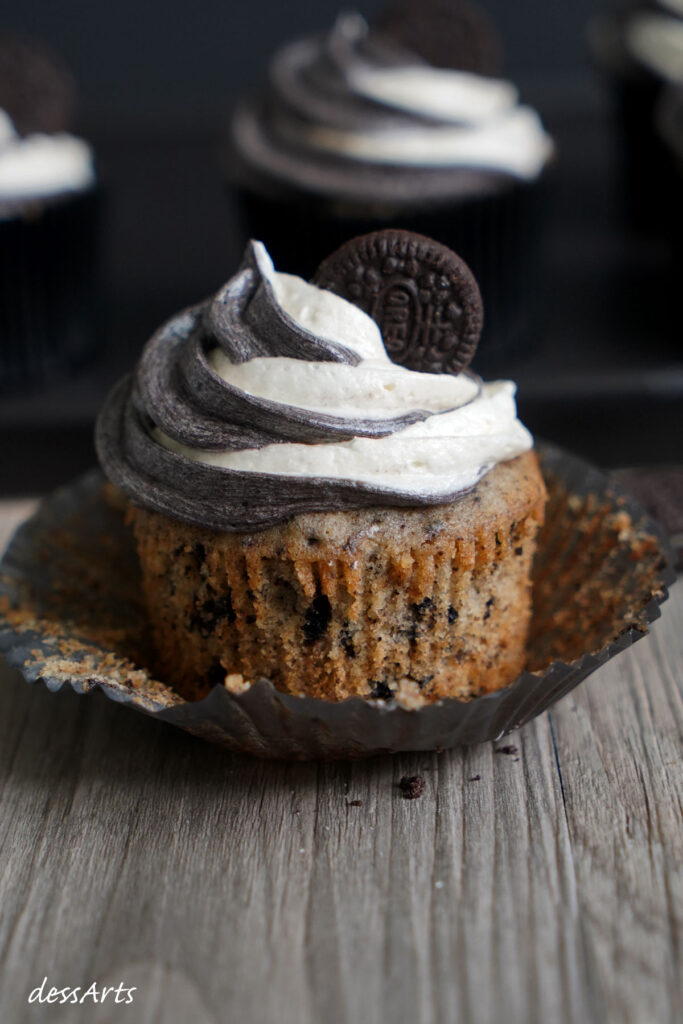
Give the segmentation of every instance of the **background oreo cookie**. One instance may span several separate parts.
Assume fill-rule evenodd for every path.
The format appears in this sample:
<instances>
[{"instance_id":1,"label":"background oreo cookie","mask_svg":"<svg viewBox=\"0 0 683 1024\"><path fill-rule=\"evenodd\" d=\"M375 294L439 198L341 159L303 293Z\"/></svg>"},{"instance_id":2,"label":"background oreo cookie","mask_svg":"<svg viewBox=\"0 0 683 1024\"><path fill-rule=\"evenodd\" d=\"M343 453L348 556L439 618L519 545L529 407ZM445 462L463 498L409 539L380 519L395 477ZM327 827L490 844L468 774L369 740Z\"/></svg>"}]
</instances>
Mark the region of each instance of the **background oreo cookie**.
<instances>
[{"instance_id":1,"label":"background oreo cookie","mask_svg":"<svg viewBox=\"0 0 683 1024\"><path fill-rule=\"evenodd\" d=\"M6 111L19 134L24 135L36 132L55 133L67 130L71 121L75 97L75 85L69 70L61 58L48 47L34 39L3 33L0 37L0 108Z\"/></svg>"},{"instance_id":2,"label":"background oreo cookie","mask_svg":"<svg viewBox=\"0 0 683 1024\"><path fill-rule=\"evenodd\" d=\"M374 318L381 328L386 348L393 361L419 371L458 373L467 367L474 356L483 325L483 306L477 283L465 262L447 247L420 234L388 228L352 239L323 261L313 277L314 283L354 303Z\"/></svg>"},{"instance_id":3,"label":"background oreo cookie","mask_svg":"<svg viewBox=\"0 0 683 1024\"><path fill-rule=\"evenodd\" d=\"M434 66L492 76L500 74L502 63L502 45L495 29L485 11L473 4L458 0L409 0L389 7L375 19L373 26Z\"/></svg>"}]
</instances>

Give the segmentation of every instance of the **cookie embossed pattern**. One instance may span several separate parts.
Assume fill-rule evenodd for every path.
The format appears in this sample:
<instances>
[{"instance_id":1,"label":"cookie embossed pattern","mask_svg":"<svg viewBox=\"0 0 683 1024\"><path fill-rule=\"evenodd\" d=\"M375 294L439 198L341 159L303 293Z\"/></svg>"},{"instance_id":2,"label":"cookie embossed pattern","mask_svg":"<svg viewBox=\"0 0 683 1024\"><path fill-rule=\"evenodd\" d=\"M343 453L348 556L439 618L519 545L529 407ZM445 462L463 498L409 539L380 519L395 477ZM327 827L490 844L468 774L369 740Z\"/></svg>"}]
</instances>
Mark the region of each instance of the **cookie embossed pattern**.
<instances>
[{"instance_id":1,"label":"cookie embossed pattern","mask_svg":"<svg viewBox=\"0 0 683 1024\"><path fill-rule=\"evenodd\" d=\"M376 232L350 242L322 262L313 280L319 287L331 290L364 309L380 326L386 348L393 361L426 372L447 372L456 374L467 367L474 355L483 325L483 307L479 289L467 265L446 247L418 234L390 230Z\"/></svg>"}]
</instances>

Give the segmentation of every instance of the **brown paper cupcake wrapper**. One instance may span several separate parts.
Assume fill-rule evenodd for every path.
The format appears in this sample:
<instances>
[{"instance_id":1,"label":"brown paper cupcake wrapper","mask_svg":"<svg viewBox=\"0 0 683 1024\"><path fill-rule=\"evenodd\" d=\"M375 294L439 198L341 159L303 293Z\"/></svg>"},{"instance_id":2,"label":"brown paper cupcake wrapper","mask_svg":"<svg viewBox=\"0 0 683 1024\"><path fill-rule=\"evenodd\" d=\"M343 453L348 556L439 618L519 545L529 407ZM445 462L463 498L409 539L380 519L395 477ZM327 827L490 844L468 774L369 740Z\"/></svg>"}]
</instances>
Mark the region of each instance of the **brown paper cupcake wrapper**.
<instances>
[{"instance_id":1,"label":"brown paper cupcake wrapper","mask_svg":"<svg viewBox=\"0 0 683 1024\"><path fill-rule=\"evenodd\" d=\"M552 446L538 446L550 495L546 525L541 534L534 572L534 617L527 669L510 687L466 702L450 699L416 710L355 697L337 703L279 693L268 680L259 680L242 693L232 693L220 684L204 700L190 704L152 674L149 640L133 540L98 470L45 499L35 516L18 530L0 566L0 652L31 682L42 681L53 691L68 683L81 694L97 686L111 698L229 748L261 756L292 759L355 758L400 751L432 750L493 740L531 720L571 690L590 673L647 633L675 577L673 554L661 529L598 470Z\"/></svg>"}]
</instances>

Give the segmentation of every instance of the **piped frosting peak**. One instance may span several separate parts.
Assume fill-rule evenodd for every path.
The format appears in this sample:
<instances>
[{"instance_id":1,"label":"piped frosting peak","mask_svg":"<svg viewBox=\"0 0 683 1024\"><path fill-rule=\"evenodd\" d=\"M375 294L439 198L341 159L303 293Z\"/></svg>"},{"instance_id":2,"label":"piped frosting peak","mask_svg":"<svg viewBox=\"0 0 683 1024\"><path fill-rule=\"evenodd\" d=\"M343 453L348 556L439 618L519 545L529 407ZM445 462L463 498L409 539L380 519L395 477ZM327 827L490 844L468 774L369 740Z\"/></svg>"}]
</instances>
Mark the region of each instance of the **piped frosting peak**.
<instances>
[{"instance_id":1,"label":"piped frosting peak","mask_svg":"<svg viewBox=\"0 0 683 1024\"><path fill-rule=\"evenodd\" d=\"M514 385L508 382L485 384L466 371L457 375L421 373L391 363L376 323L353 303L291 275L276 272L262 244L250 242L238 273L212 298L183 312L165 324L148 342L135 373L115 386L97 422L98 455L109 477L135 501L173 517L223 530L257 530L307 511L341 510L374 505L418 506L449 501L472 488L493 465L531 448L531 437L515 416Z\"/></svg>"}]
</instances>

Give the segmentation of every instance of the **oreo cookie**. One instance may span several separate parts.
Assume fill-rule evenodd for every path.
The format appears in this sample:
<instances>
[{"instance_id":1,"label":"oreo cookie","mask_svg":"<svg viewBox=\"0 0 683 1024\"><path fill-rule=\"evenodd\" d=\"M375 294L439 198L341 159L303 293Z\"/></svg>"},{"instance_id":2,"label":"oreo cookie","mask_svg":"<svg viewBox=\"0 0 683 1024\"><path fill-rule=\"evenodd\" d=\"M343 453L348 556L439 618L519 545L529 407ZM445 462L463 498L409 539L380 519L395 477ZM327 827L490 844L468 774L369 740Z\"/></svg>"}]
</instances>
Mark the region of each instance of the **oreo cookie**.
<instances>
[{"instance_id":1,"label":"oreo cookie","mask_svg":"<svg viewBox=\"0 0 683 1024\"><path fill-rule=\"evenodd\" d=\"M492 77L500 74L502 63L502 47L498 34L486 13L476 5L456 0L423 0L419 2L409 0L391 7L379 15L374 24L377 29L434 66L454 70L465 71Z\"/></svg>"},{"instance_id":2,"label":"oreo cookie","mask_svg":"<svg viewBox=\"0 0 683 1024\"><path fill-rule=\"evenodd\" d=\"M393 361L418 371L459 373L469 365L475 353L483 325L483 308L479 288L467 264L447 247L420 234L388 228L352 239L323 261L313 277L313 283L352 302L370 315L380 326L387 351Z\"/></svg>"},{"instance_id":3,"label":"oreo cookie","mask_svg":"<svg viewBox=\"0 0 683 1024\"><path fill-rule=\"evenodd\" d=\"M52 134L68 130L74 106L75 85L69 70L59 55L40 42L31 38L3 33L0 37L0 107L8 113L18 134L25 135L37 132Z\"/></svg>"}]
</instances>

